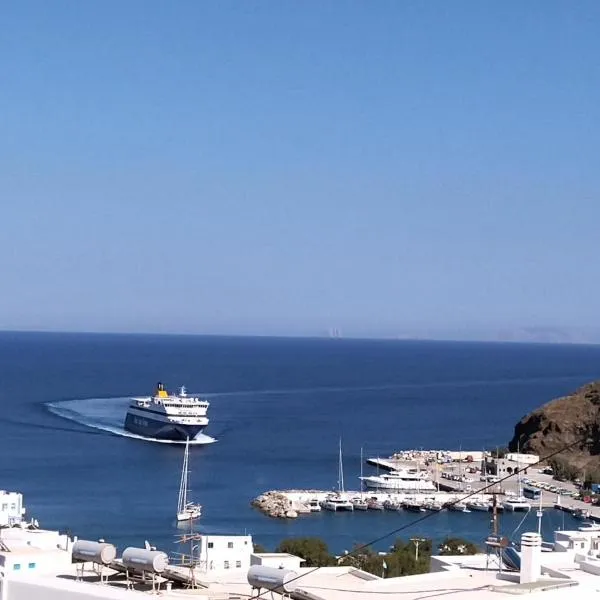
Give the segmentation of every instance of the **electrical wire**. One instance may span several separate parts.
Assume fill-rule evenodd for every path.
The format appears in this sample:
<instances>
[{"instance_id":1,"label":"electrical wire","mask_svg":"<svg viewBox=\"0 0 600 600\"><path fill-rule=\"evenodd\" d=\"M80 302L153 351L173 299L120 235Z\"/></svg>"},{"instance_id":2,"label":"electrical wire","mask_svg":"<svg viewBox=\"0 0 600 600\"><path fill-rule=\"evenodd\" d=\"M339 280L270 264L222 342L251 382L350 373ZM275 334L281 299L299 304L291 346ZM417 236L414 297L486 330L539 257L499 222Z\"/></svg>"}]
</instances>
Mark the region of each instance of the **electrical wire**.
<instances>
[{"instance_id":1,"label":"electrical wire","mask_svg":"<svg viewBox=\"0 0 600 600\"><path fill-rule=\"evenodd\" d=\"M592 440L586 435L556 450L521 469L518 468L514 471L495 482L489 483L482 488L472 491L461 497L447 503L446 506L453 506L472 497L483 493L487 490L496 486L518 475L524 470L540 464L575 446L582 444L589 444ZM434 518L440 513L438 511L428 513L386 533L374 539L369 542L358 546L343 556L344 559L359 553L363 550L429 519ZM292 583L314 573L323 567L317 566L309 571L300 574L293 578L286 581L286 584ZM266 589L253 598L257 600L270 590Z\"/></svg>"}]
</instances>

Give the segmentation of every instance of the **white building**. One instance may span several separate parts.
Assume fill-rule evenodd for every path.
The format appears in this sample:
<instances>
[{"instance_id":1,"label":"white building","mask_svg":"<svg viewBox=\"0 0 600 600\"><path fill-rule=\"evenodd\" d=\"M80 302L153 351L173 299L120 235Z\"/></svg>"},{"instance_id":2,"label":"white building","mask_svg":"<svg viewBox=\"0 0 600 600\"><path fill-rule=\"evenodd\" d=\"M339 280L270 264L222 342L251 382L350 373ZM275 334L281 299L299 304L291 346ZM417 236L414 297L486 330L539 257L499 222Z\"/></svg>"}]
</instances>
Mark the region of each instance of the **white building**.
<instances>
[{"instance_id":1,"label":"white building","mask_svg":"<svg viewBox=\"0 0 600 600\"><path fill-rule=\"evenodd\" d=\"M504 477L515 472L519 471L524 474L528 474L528 470L535 461L529 462L524 462L523 460L517 461L508 458L509 454L505 456L507 457L498 459L494 458L488 459L485 467L488 473L493 473L500 477ZM535 456L533 455L518 455L515 453L511 456L518 456L522 457L527 456Z\"/></svg>"},{"instance_id":2,"label":"white building","mask_svg":"<svg viewBox=\"0 0 600 600\"><path fill-rule=\"evenodd\" d=\"M200 537L199 550L199 572L207 574L212 574L227 573L233 571L241 571L246 573L250 567L253 550L252 536L248 535L203 535Z\"/></svg>"},{"instance_id":3,"label":"white building","mask_svg":"<svg viewBox=\"0 0 600 600\"><path fill-rule=\"evenodd\" d=\"M25 513L25 509L23 506L23 498L21 493L13 492L8 492L4 490L0 490L0 526L11 526L21 522Z\"/></svg>"}]
</instances>

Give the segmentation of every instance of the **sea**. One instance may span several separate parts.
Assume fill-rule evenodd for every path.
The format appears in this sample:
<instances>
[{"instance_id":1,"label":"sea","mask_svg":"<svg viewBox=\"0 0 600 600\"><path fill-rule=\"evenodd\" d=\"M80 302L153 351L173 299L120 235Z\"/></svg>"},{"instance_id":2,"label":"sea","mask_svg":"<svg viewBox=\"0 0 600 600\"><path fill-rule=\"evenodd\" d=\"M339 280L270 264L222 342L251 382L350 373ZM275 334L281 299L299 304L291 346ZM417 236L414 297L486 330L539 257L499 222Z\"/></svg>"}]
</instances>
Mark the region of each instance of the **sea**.
<instances>
[{"instance_id":1,"label":"sea","mask_svg":"<svg viewBox=\"0 0 600 600\"><path fill-rule=\"evenodd\" d=\"M22 491L29 516L37 519L42 527L60 529L86 539L106 539L122 549L128 545L142 546L146 541L167 552L176 552L183 530L177 527L175 516L184 446L149 441L127 434L122 425L130 396L150 395L160 380L173 392L182 385L210 400L210 423L201 442L190 448L190 498L203 504L203 515L195 527L206 534L252 534L254 541L272 550L286 537L321 536L335 554L378 538L375 548L384 551L396 538L460 536L480 544L490 531L490 516L484 513L437 513L415 525L410 525L419 515L403 512L317 513L290 520L271 519L250 506L251 500L264 491L276 489L334 489L338 482L338 443L342 440L346 489L359 489L360 455L385 457L401 449L487 449L506 445L518 420L529 411L598 377L600 370L600 346L416 341L204 336L29 333L2 332L0 338L0 489ZM502 534L515 538L522 530L538 527L534 511L527 515L502 515L499 522ZM542 534L549 540L554 530L576 526L571 516L548 509L542 519Z\"/></svg>"}]
</instances>

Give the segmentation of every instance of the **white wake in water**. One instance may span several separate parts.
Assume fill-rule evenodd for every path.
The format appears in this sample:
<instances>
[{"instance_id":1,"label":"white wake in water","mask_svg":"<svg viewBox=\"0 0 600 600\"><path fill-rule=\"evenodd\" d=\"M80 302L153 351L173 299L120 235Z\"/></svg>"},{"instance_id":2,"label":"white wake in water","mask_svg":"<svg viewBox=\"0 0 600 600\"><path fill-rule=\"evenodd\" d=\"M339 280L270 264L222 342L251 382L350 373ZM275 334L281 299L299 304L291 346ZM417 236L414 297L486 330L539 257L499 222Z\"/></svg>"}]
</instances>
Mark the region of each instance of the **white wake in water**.
<instances>
[{"instance_id":1,"label":"white wake in water","mask_svg":"<svg viewBox=\"0 0 600 600\"><path fill-rule=\"evenodd\" d=\"M186 442L145 437L126 431L123 425L124 420L130 400L127 396L119 398L103 398L85 399L50 402L45 405L55 415L68 419L89 427L106 431L118 435L152 442L172 444L181 444ZM194 439L190 441L190 445L201 445L213 443L216 439L201 433Z\"/></svg>"}]
</instances>

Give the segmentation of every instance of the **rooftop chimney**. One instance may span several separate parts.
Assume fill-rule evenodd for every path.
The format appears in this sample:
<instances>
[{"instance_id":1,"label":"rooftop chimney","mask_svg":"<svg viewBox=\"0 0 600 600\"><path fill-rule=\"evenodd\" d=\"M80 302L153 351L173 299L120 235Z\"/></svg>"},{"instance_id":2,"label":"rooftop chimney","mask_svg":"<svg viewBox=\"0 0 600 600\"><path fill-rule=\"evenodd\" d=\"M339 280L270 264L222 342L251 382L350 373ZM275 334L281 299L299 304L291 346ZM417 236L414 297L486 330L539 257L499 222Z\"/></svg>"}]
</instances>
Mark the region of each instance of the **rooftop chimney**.
<instances>
[{"instance_id":1,"label":"rooftop chimney","mask_svg":"<svg viewBox=\"0 0 600 600\"><path fill-rule=\"evenodd\" d=\"M524 533L521 538L521 556L520 583L531 583L536 581L540 578L541 572L541 544L542 540L540 535L536 533Z\"/></svg>"}]
</instances>

